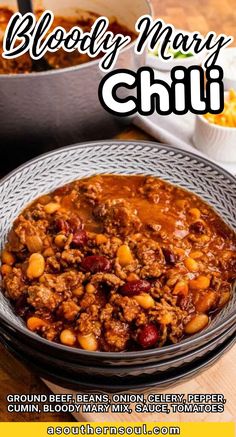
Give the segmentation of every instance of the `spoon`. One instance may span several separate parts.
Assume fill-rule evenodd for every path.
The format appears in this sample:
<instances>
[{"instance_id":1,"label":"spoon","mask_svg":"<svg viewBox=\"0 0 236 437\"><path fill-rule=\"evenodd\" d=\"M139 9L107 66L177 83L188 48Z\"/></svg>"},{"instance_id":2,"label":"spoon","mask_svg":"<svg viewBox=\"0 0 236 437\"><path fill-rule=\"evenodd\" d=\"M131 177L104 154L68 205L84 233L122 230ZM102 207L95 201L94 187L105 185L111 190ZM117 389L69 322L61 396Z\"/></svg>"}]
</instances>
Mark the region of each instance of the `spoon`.
<instances>
[{"instance_id":1,"label":"spoon","mask_svg":"<svg viewBox=\"0 0 236 437\"><path fill-rule=\"evenodd\" d=\"M44 57L41 58L37 60L32 59L32 63L33 69L34 71L39 72L49 70L53 69L52 68ZM17 0L18 8L19 12L23 15L30 12L31 13L33 13L33 9L32 2L31 0Z\"/></svg>"}]
</instances>

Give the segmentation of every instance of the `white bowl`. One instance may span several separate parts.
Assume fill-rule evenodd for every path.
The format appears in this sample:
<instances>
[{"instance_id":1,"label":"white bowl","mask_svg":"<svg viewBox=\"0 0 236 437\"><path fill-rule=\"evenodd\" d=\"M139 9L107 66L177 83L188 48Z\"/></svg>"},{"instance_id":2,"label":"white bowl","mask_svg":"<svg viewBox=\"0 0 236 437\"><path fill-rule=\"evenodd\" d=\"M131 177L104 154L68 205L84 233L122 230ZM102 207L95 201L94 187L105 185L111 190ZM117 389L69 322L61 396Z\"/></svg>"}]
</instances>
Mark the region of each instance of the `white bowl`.
<instances>
[{"instance_id":1,"label":"white bowl","mask_svg":"<svg viewBox=\"0 0 236 437\"><path fill-rule=\"evenodd\" d=\"M202 52L202 53L185 58L176 58L165 61L155 55L151 54L152 53L147 53L146 60L146 65L154 69L164 71L169 71L173 68L177 66L182 66L187 67L195 65L201 65L203 62L206 56L206 51Z\"/></svg>"},{"instance_id":2,"label":"white bowl","mask_svg":"<svg viewBox=\"0 0 236 437\"><path fill-rule=\"evenodd\" d=\"M223 68L224 72L224 87L226 91L232 89L230 88L236 89L236 47L230 47L223 50L219 57L217 64ZM229 66L230 64L230 72L229 69L228 64Z\"/></svg>"},{"instance_id":3,"label":"white bowl","mask_svg":"<svg viewBox=\"0 0 236 437\"><path fill-rule=\"evenodd\" d=\"M236 162L236 127L226 127L218 125L211 123L202 115L197 115L196 118L195 130L193 140L196 148L203 152L211 158L217 161L232 163ZM225 93L227 97L228 93Z\"/></svg>"},{"instance_id":4,"label":"white bowl","mask_svg":"<svg viewBox=\"0 0 236 437\"><path fill-rule=\"evenodd\" d=\"M151 67L151 68L163 71L169 71L173 68L177 66L182 66L187 67L195 65L201 65L205 59L207 54L207 50L203 50L201 53L197 54L193 54L192 56L185 58L174 58L167 61L162 60L161 58L149 52L147 52L146 59L146 65ZM175 29L173 36L179 32L181 32L190 36L192 35L192 32L190 32L180 29Z\"/></svg>"}]
</instances>

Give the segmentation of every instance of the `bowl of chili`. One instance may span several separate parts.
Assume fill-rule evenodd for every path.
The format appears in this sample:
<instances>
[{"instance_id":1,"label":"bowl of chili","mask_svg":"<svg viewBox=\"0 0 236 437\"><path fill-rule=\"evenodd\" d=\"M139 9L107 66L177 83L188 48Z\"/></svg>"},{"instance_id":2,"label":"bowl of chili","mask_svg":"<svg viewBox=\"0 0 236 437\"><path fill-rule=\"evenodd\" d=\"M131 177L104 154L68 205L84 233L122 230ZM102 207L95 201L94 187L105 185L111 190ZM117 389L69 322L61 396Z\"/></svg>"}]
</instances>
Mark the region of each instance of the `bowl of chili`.
<instances>
[{"instance_id":1,"label":"bowl of chili","mask_svg":"<svg viewBox=\"0 0 236 437\"><path fill-rule=\"evenodd\" d=\"M172 358L197 349L226 331L235 321L235 179L224 170L208 161L170 146L141 142L100 142L72 146L43 155L23 165L1 181L0 194L4 212L1 227L3 291L0 297L0 321L9 334L25 341L33 348L39 348L55 357L97 365L134 365Z\"/></svg>"}]
</instances>

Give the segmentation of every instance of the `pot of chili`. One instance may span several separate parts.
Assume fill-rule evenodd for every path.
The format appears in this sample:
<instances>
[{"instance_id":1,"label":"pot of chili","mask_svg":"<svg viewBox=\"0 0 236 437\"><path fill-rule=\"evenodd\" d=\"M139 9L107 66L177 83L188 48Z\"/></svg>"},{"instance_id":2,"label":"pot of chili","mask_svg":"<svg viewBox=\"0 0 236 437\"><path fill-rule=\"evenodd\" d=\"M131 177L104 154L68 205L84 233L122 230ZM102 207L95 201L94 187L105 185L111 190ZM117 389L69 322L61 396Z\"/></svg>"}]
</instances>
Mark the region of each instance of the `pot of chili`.
<instances>
[{"instance_id":1,"label":"pot of chili","mask_svg":"<svg viewBox=\"0 0 236 437\"><path fill-rule=\"evenodd\" d=\"M60 50L46 55L47 60L53 69L47 71L35 72L30 58L25 54L15 59L8 60L0 56L0 126L2 143L8 147L16 144L23 145L27 149L38 145L39 153L51 147L69 144L85 139L98 139L99 135L104 135L110 136L118 130L119 120L114 118L103 109L98 99L98 86L103 74L99 67L99 60L80 53L76 50L70 53ZM134 50L134 43L137 36L135 32L135 23L141 15L151 13L149 4L147 0L122 0L118 2L109 0L72 0L62 3L54 0L34 1L35 14L38 19L44 10L51 10L55 17L52 27L61 26L68 31L74 26L78 26L85 32L90 31L93 23L100 16L107 16L110 22L109 29L115 34L120 33L131 38L131 43L124 48L118 57L115 68L125 67L134 70L138 67L137 62L142 62L142 56L135 57ZM16 7L16 1L0 1L0 55L3 51L2 42L6 27ZM31 154L35 154L35 147Z\"/></svg>"}]
</instances>

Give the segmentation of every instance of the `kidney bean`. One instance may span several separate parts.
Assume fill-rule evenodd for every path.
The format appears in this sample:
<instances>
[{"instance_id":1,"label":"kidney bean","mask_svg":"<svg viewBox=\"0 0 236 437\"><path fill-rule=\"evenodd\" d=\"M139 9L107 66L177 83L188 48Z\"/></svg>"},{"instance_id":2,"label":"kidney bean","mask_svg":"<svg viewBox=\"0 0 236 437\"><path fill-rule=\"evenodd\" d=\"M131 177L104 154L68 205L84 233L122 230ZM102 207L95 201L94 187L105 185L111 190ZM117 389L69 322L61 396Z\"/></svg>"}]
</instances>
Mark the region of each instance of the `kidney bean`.
<instances>
[{"instance_id":1,"label":"kidney bean","mask_svg":"<svg viewBox=\"0 0 236 437\"><path fill-rule=\"evenodd\" d=\"M144 292L149 292L151 287L151 285L148 281L144 280L134 280L128 282L120 288L121 295L122 294L128 296L134 296Z\"/></svg>"},{"instance_id":2,"label":"kidney bean","mask_svg":"<svg viewBox=\"0 0 236 437\"><path fill-rule=\"evenodd\" d=\"M159 337L159 333L157 327L152 323L151 323L141 328L143 329L139 332L138 337L137 339L139 344L145 349L155 345Z\"/></svg>"},{"instance_id":3,"label":"kidney bean","mask_svg":"<svg viewBox=\"0 0 236 437\"><path fill-rule=\"evenodd\" d=\"M80 231L83 227L82 220L77 216L73 216L67 220L60 218L56 219L54 223L55 228L57 232L64 232L65 234L72 233L74 234Z\"/></svg>"},{"instance_id":4,"label":"kidney bean","mask_svg":"<svg viewBox=\"0 0 236 437\"><path fill-rule=\"evenodd\" d=\"M72 217L68 220L68 221L70 229L72 233L75 233L80 230L83 229L83 224L81 218L78 216L74 216Z\"/></svg>"},{"instance_id":5,"label":"kidney bean","mask_svg":"<svg viewBox=\"0 0 236 437\"><path fill-rule=\"evenodd\" d=\"M63 233L68 234L70 230L70 227L67 221L63 219L59 218L55 220L55 227L57 232L65 232Z\"/></svg>"},{"instance_id":6,"label":"kidney bean","mask_svg":"<svg viewBox=\"0 0 236 437\"><path fill-rule=\"evenodd\" d=\"M81 230L74 233L72 241L72 245L77 247L78 246L84 246L87 242L87 235L86 231L82 230Z\"/></svg>"},{"instance_id":7,"label":"kidney bean","mask_svg":"<svg viewBox=\"0 0 236 437\"><path fill-rule=\"evenodd\" d=\"M106 257L97 255L90 255L92 256L88 256L83 259L80 265L82 269L88 272L94 273L103 272L107 272L111 270L111 265L110 261Z\"/></svg>"},{"instance_id":8,"label":"kidney bean","mask_svg":"<svg viewBox=\"0 0 236 437\"><path fill-rule=\"evenodd\" d=\"M166 263L167 264L171 265L175 265L176 261L175 255L170 249L166 248L162 248L162 250Z\"/></svg>"},{"instance_id":9,"label":"kidney bean","mask_svg":"<svg viewBox=\"0 0 236 437\"><path fill-rule=\"evenodd\" d=\"M205 226L203 222L201 221L197 221L193 223L192 223L189 228L190 232L196 233L199 234L203 234L205 231Z\"/></svg>"}]
</instances>

